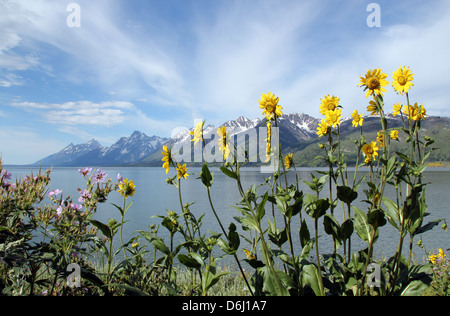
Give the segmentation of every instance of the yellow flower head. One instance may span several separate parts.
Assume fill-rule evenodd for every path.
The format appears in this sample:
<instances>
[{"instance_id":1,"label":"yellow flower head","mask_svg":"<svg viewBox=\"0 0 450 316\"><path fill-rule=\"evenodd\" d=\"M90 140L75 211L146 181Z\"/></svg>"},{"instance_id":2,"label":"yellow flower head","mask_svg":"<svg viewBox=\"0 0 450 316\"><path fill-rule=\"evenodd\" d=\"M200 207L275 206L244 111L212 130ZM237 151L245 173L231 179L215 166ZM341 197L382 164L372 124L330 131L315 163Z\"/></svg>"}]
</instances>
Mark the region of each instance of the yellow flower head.
<instances>
[{"instance_id":1,"label":"yellow flower head","mask_svg":"<svg viewBox=\"0 0 450 316\"><path fill-rule=\"evenodd\" d=\"M398 130L392 130L390 133L390 138L394 140L398 140L398 136L399 132Z\"/></svg>"},{"instance_id":2,"label":"yellow flower head","mask_svg":"<svg viewBox=\"0 0 450 316\"><path fill-rule=\"evenodd\" d=\"M325 136L328 132L328 126L325 120L322 119L317 128L317 130L316 134L320 137Z\"/></svg>"},{"instance_id":3,"label":"yellow flower head","mask_svg":"<svg viewBox=\"0 0 450 316\"><path fill-rule=\"evenodd\" d=\"M368 144L364 144L361 150L362 150L366 158L372 158L375 160L376 158L374 157L379 155L378 154L379 147L378 147L376 142L372 141L370 145Z\"/></svg>"},{"instance_id":4,"label":"yellow flower head","mask_svg":"<svg viewBox=\"0 0 450 316\"><path fill-rule=\"evenodd\" d=\"M293 163L293 154L291 153L287 153L289 154L285 156L285 165L287 169L290 169L292 167Z\"/></svg>"},{"instance_id":5,"label":"yellow flower head","mask_svg":"<svg viewBox=\"0 0 450 316\"><path fill-rule=\"evenodd\" d=\"M382 73L380 69L374 69L372 70L367 70L365 77L360 77L360 82L358 86L364 86L364 91L367 90L366 97L368 97L375 94L382 95L382 92L387 92L383 87L387 86L390 83L386 80L387 74Z\"/></svg>"},{"instance_id":6,"label":"yellow flower head","mask_svg":"<svg viewBox=\"0 0 450 316\"><path fill-rule=\"evenodd\" d=\"M195 128L193 132L192 130L189 134L194 136L190 142L195 141L194 146L196 145L198 141L203 141L203 128L205 121L202 121L198 123Z\"/></svg>"},{"instance_id":7,"label":"yellow flower head","mask_svg":"<svg viewBox=\"0 0 450 316\"><path fill-rule=\"evenodd\" d=\"M279 104L278 106L279 99L278 97L274 97L276 96L270 92L267 95L263 93L262 96L261 100L259 100L259 107L264 110L262 114L265 114L268 121L274 117L277 116L279 117L283 115L282 110L281 112L282 108Z\"/></svg>"},{"instance_id":8,"label":"yellow flower head","mask_svg":"<svg viewBox=\"0 0 450 316\"><path fill-rule=\"evenodd\" d=\"M367 107L367 111L372 113L369 114L371 115L376 115L380 113L380 110L377 105L375 101L371 100L373 101L370 101L368 106Z\"/></svg>"},{"instance_id":9,"label":"yellow flower head","mask_svg":"<svg viewBox=\"0 0 450 316\"><path fill-rule=\"evenodd\" d=\"M188 175L189 176L188 172L187 174L188 169L185 164L181 166L178 162L177 164L177 169L176 167L177 173L177 177L178 181L181 177L184 177L186 180Z\"/></svg>"},{"instance_id":10,"label":"yellow flower head","mask_svg":"<svg viewBox=\"0 0 450 316\"><path fill-rule=\"evenodd\" d=\"M383 147L384 145L384 137L385 135L381 132L383 131L379 131L377 134L377 142L379 143L380 147Z\"/></svg>"},{"instance_id":11,"label":"yellow flower head","mask_svg":"<svg viewBox=\"0 0 450 316\"><path fill-rule=\"evenodd\" d=\"M407 116L409 120L419 121L420 120L424 120L426 116L426 111L423 105L418 106L416 102L414 105L415 106L405 106L405 108L403 111L403 113Z\"/></svg>"},{"instance_id":12,"label":"yellow flower head","mask_svg":"<svg viewBox=\"0 0 450 316\"><path fill-rule=\"evenodd\" d=\"M226 160L228 157L230 153L230 147L227 143L227 135L226 126L225 126L218 128L217 133L219 136L219 149L223 154L224 159Z\"/></svg>"},{"instance_id":13,"label":"yellow flower head","mask_svg":"<svg viewBox=\"0 0 450 316\"><path fill-rule=\"evenodd\" d=\"M428 260L432 263L435 264L437 259L438 259L437 255L433 254L434 255L429 256Z\"/></svg>"},{"instance_id":14,"label":"yellow flower head","mask_svg":"<svg viewBox=\"0 0 450 316\"><path fill-rule=\"evenodd\" d=\"M119 190L116 192L119 192L123 197L128 198L129 196L133 196L135 192L135 188L136 186L133 182L132 180L124 179L119 185Z\"/></svg>"},{"instance_id":15,"label":"yellow flower head","mask_svg":"<svg viewBox=\"0 0 450 316\"><path fill-rule=\"evenodd\" d=\"M401 104L397 102L398 103L394 104L393 109L393 116L397 116L397 115L401 114L402 104Z\"/></svg>"},{"instance_id":16,"label":"yellow flower head","mask_svg":"<svg viewBox=\"0 0 450 316\"><path fill-rule=\"evenodd\" d=\"M164 145L163 147L163 151L161 151L161 152L163 156L162 161L164 161L163 165L162 167L166 169L166 175L169 171L169 168L171 163L173 163L171 151L171 149Z\"/></svg>"},{"instance_id":17,"label":"yellow flower head","mask_svg":"<svg viewBox=\"0 0 450 316\"><path fill-rule=\"evenodd\" d=\"M329 111L333 111L338 107L340 99L334 96L331 97L328 95L323 98L325 99L321 99L322 102L320 106L320 112L322 115L326 115L326 112Z\"/></svg>"},{"instance_id":18,"label":"yellow flower head","mask_svg":"<svg viewBox=\"0 0 450 316\"><path fill-rule=\"evenodd\" d=\"M399 93L403 96L403 93L408 93L409 89L414 85L412 82L414 73L413 75L410 70L410 69L404 66L402 69L401 65L398 70L393 72L393 80L394 80L392 85L397 93Z\"/></svg>"},{"instance_id":19,"label":"yellow flower head","mask_svg":"<svg viewBox=\"0 0 450 316\"><path fill-rule=\"evenodd\" d=\"M439 249L438 252L439 253L433 252L433 254L428 257L428 259L431 263L436 264L436 262L441 260L445 260L447 256L443 251L442 249Z\"/></svg>"},{"instance_id":20,"label":"yellow flower head","mask_svg":"<svg viewBox=\"0 0 450 316\"><path fill-rule=\"evenodd\" d=\"M334 109L336 110L326 112L326 116L325 120L326 120L328 126L335 127L341 123L340 120L342 116L342 110L338 108Z\"/></svg>"},{"instance_id":21,"label":"yellow flower head","mask_svg":"<svg viewBox=\"0 0 450 316\"><path fill-rule=\"evenodd\" d=\"M359 115L358 111L356 110L355 109L351 115L353 119L352 124L353 127L358 127L358 125L361 126L363 125L363 114Z\"/></svg>"},{"instance_id":22,"label":"yellow flower head","mask_svg":"<svg viewBox=\"0 0 450 316\"><path fill-rule=\"evenodd\" d=\"M246 249L243 249L243 250L245 253L248 259L253 260L257 258L251 253L251 252Z\"/></svg>"}]
</instances>

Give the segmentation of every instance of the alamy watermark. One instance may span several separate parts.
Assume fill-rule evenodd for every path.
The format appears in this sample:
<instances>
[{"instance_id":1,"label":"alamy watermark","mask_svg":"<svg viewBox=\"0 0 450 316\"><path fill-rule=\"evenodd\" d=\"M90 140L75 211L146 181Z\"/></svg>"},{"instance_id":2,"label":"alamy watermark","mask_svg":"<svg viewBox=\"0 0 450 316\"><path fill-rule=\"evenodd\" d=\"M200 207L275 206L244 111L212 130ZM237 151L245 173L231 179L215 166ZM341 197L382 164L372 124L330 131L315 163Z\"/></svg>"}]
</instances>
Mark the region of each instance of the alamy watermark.
<instances>
[{"instance_id":1,"label":"alamy watermark","mask_svg":"<svg viewBox=\"0 0 450 316\"><path fill-rule=\"evenodd\" d=\"M67 267L66 270L67 272L71 272L68 276L66 280L67 280L67 286L72 288L75 287L81 287L81 268L78 264L74 263L70 263Z\"/></svg>"},{"instance_id":2,"label":"alamy watermark","mask_svg":"<svg viewBox=\"0 0 450 316\"><path fill-rule=\"evenodd\" d=\"M66 11L71 13L67 16L66 22L67 26L71 28L77 27L77 28L81 27L81 8L79 4L77 3L71 3L67 5L66 10Z\"/></svg>"},{"instance_id":3,"label":"alamy watermark","mask_svg":"<svg viewBox=\"0 0 450 316\"><path fill-rule=\"evenodd\" d=\"M379 4L377 3L369 3L367 7L367 12L371 12L368 16L366 20L366 22L367 26L372 28L375 27L381 27L381 8Z\"/></svg>"},{"instance_id":4,"label":"alamy watermark","mask_svg":"<svg viewBox=\"0 0 450 316\"><path fill-rule=\"evenodd\" d=\"M380 265L375 263L372 263L368 265L368 271L371 271L367 278L367 286L372 287L381 287L381 269Z\"/></svg>"},{"instance_id":5,"label":"alamy watermark","mask_svg":"<svg viewBox=\"0 0 450 316\"><path fill-rule=\"evenodd\" d=\"M229 147L230 153L225 161L223 153L220 149L218 134L212 132L203 134L204 142L194 145L190 137L181 141L174 143L171 150L174 157L177 162L196 162L200 163L204 162L211 163L216 162L221 163L237 161L242 162L257 163L260 168L260 173L273 173L278 171L280 153L279 138L279 127L270 127L270 150L271 151L267 151L268 134L269 130L266 126L251 128L245 131L227 136L226 146Z\"/></svg>"}]
</instances>

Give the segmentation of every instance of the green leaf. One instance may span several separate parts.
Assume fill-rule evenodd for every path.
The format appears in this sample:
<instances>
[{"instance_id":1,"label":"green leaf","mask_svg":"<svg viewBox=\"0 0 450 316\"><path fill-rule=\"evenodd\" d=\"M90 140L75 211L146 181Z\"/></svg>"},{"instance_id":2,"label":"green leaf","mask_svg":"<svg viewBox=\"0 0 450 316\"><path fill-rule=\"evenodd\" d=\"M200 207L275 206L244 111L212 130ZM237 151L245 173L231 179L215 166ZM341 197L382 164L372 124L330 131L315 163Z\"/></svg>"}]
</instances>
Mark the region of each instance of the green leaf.
<instances>
[{"instance_id":1,"label":"green leaf","mask_svg":"<svg viewBox=\"0 0 450 316\"><path fill-rule=\"evenodd\" d=\"M224 276L230 274L230 272L223 272L216 274L208 273L207 279L205 276L204 279L204 287L206 292L213 286Z\"/></svg>"},{"instance_id":2,"label":"green leaf","mask_svg":"<svg viewBox=\"0 0 450 316\"><path fill-rule=\"evenodd\" d=\"M237 179L237 174L226 168L227 167L222 166L221 168L220 166L220 170L226 175L231 178L236 179Z\"/></svg>"},{"instance_id":3,"label":"green leaf","mask_svg":"<svg viewBox=\"0 0 450 316\"><path fill-rule=\"evenodd\" d=\"M205 266L205 264L201 256L200 255L200 254L194 252L190 252L189 255L198 262L201 266Z\"/></svg>"},{"instance_id":4,"label":"green leaf","mask_svg":"<svg viewBox=\"0 0 450 316\"><path fill-rule=\"evenodd\" d=\"M278 208L282 214L286 216L287 208L288 207L287 204L288 201L286 196L283 194L277 194L275 197L276 203Z\"/></svg>"},{"instance_id":5,"label":"green leaf","mask_svg":"<svg viewBox=\"0 0 450 316\"><path fill-rule=\"evenodd\" d=\"M202 168L202 170L200 174L200 177L203 184L207 187L211 187L213 183L214 178L214 174L210 172L207 164L205 163Z\"/></svg>"},{"instance_id":6,"label":"green leaf","mask_svg":"<svg viewBox=\"0 0 450 316\"><path fill-rule=\"evenodd\" d=\"M201 264L200 264L193 258L183 254L179 254L177 257L181 264L185 265L186 267L195 269L199 269L201 268Z\"/></svg>"},{"instance_id":7,"label":"green leaf","mask_svg":"<svg viewBox=\"0 0 450 316\"><path fill-rule=\"evenodd\" d=\"M367 215L357 207L353 206L354 214L355 212L354 218L355 222L354 223L354 227L359 237L364 241L368 243L370 243L372 229L368 221Z\"/></svg>"},{"instance_id":8,"label":"green leaf","mask_svg":"<svg viewBox=\"0 0 450 316\"><path fill-rule=\"evenodd\" d=\"M264 195L262 200L259 204L257 210L257 221L261 221L265 214L265 205L268 199L268 193L267 191Z\"/></svg>"},{"instance_id":9,"label":"green leaf","mask_svg":"<svg viewBox=\"0 0 450 316\"><path fill-rule=\"evenodd\" d=\"M396 156L392 156L389 160L387 164L386 170L386 181L389 181L393 176L395 172L397 166L396 161Z\"/></svg>"},{"instance_id":10,"label":"green leaf","mask_svg":"<svg viewBox=\"0 0 450 316\"><path fill-rule=\"evenodd\" d=\"M153 244L153 246L159 250L166 255L168 255L170 254L170 250L169 249L165 244L162 239L158 238L153 238L153 239L149 241Z\"/></svg>"},{"instance_id":11,"label":"green leaf","mask_svg":"<svg viewBox=\"0 0 450 316\"><path fill-rule=\"evenodd\" d=\"M263 289L267 292L272 296L289 296L288 287L289 280L289 276L285 277L281 271L275 270L275 276L272 271L267 265L257 270L263 272L263 278L264 282ZM278 278L278 283L277 281Z\"/></svg>"},{"instance_id":12,"label":"green leaf","mask_svg":"<svg viewBox=\"0 0 450 316\"><path fill-rule=\"evenodd\" d=\"M425 283L420 280L415 280L411 282L410 282L403 291L402 290L401 296L421 296L424 291L429 287L428 284Z\"/></svg>"},{"instance_id":13,"label":"green leaf","mask_svg":"<svg viewBox=\"0 0 450 316\"><path fill-rule=\"evenodd\" d=\"M354 227L353 220L351 219L347 219L341 226L342 235L343 241L344 241L350 238L354 231Z\"/></svg>"},{"instance_id":14,"label":"green leaf","mask_svg":"<svg viewBox=\"0 0 450 316\"><path fill-rule=\"evenodd\" d=\"M353 201L357 199L358 195L352 188L345 186L337 186L337 195L338 199L347 204L351 204Z\"/></svg>"},{"instance_id":15,"label":"green leaf","mask_svg":"<svg viewBox=\"0 0 450 316\"><path fill-rule=\"evenodd\" d=\"M237 251L240 245L240 240L239 235L236 231L236 227L234 223L230 223L229 228L228 237L229 241L229 245L231 249Z\"/></svg>"},{"instance_id":16,"label":"green leaf","mask_svg":"<svg viewBox=\"0 0 450 316\"><path fill-rule=\"evenodd\" d=\"M320 199L318 200L316 196L307 193L304 200L305 202L305 210L308 215L315 219L317 219L326 214L326 212L329 208L330 207L330 203L328 199Z\"/></svg>"},{"instance_id":17,"label":"green leaf","mask_svg":"<svg viewBox=\"0 0 450 316\"><path fill-rule=\"evenodd\" d=\"M399 210L398 205L391 200L385 196L383 196L382 201L386 207L387 209L385 212L386 215L390 224L396 228L398 229L398 227L397 223L400 223L400 214Z\"/></svg>"},{"instance_id":18,"label":"green leaf","mask_svg":"<svg viewBox=\"0 0 450 316\"><path fill-rule=\"evenodd\" d=\"M107 225L99 221L92 219L90 220L89 220L91 224L98 228L103 234L106 237L111 240L113 237L113 233L110 227Z\"/></svg>"},{"instance_id":19,"label":"green leaf","mask_svg":"<svg viewBox=\"0 0 450 316\"><path fill-rule=\"evenodd\" d=\"M305 220L303 218L301 225L299 229L299 233L301 245L304 248L306 244L310 241L310 234L309 229L307 225Z\"/></svg>"},{"instance_id":20,"label":"green leaf","mask_svg":"<svg viewBox=\"0 0 450 316\"><path fill-rule=\"evenodd\" d=\"M329 235L331 235L335 238L339 245L342 240L342 231L340 226L334 217L330 214L326 214L324 217L323 223L325 232Z\"/></svg>"},{"instance_id":21,"label":"green leaf","mask_svg":"<svg viewBox=\"0 0 450 316\"><path fill-rule=\"evenodd\" d=\"M244 217L234 217L239 223L246 227L251 228L259 232L260 232L259 228L257 224L254 219L250 216L246 216Z\"/></svg>"},{"instance_id":22,"label":"green leaf","mask_svg":"<svg viewBox=\"0 0 450 316\"><path fill-rule=\"evenodd\" d=\"M386 223L386 219L385 219L383 211L379 209L369 211L367 217L369 223L375 230L385 225Z\"/></svg>"},{"instance_id":23,"label":"green leaf","mask_svg":"<svg viewBox=\"0 0 450 316\"><path fill-rule=\"evenodd\" d=\"M422 226L415 231L413 235L415 236L416 235L421 234L427 231L432 230L435 226L439 225L439 223L444 219L437 219L439 220L432 221L428 223L427 224Z\"/></svg>"},{"instance_id":24,"label":"green leaf","mask_svg":"<svg viewBox=\"0 0 450 316\"><path fill-rule=\"evenodd\" d=\"M316 296L321 296L320 282L319 279L318 271L316 266L310 263L311 264L306 264L302 266L302 284L307 285L305 284L309 284L314 292Z\"/></svg>"}]
</instances>

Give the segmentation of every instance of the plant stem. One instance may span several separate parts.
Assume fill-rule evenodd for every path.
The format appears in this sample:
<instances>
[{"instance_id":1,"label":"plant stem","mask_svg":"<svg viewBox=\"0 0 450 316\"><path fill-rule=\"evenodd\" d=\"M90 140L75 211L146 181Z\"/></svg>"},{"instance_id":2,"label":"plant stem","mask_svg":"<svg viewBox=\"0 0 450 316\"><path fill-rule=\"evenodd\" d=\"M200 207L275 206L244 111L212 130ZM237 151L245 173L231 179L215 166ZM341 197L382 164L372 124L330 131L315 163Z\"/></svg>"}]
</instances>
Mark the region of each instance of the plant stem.
<instances>
[{"instance_id":1,"label":"plant stem","mask_svg":"<svg viewBox=\"0 0 450 316\"><path fill-rule=\"evenodd\" d=\"M123 231L124 219L125 205L126 197L124 197L123 200L123 206L121 214L121 219L120 238L121 244L123 248L124 253L125 259L127 259L127 255L126 252L125 247L123 247L123 239L122 235Z\"/></svg>"},{"instance_id":2,"label":"plant stem","mask_svg":"<svg viewBox=\"0 0 450 316\"><path fill-rule=\"evenodd\" d=\"M323 283L322 276L320 260L319 254L318 243L318 218L315 218L315 245L317 264L317 268L319 280L319 284L322 297L323 296L325 296Z\"/></svg>"},{"instance_id":3,"label":"plant stem","mask_svg":"<svg viewBox=\"0 0 450 316\"><path fill-rule=\"evenodd\" d=\"M228 235L225 230L218 216L213 204L210 193L210 187L207 186L207 192L210 205L213 212L220 226L223 233L229 242L230 242ZM235 253L233 255L241 273L242 274L246 284L252 296L254 296L253 291L252 291L249 283L238 258L235 251Z\"/></svg>"}]
</instances>

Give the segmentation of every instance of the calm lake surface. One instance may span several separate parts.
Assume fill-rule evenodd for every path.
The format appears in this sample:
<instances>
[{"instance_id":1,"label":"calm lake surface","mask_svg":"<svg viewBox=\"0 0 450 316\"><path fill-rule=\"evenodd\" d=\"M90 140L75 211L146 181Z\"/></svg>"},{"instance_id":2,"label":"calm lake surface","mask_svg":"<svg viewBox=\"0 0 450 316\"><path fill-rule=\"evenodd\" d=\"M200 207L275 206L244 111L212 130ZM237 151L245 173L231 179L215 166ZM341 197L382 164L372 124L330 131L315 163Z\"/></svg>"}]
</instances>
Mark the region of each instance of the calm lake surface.
<instances>
[{"instance_id":1,"label":"calm lake surface","mask_svg":"<svg viewBox=\"0 0 450 316\"><path fill-rule=\"evenodd\" d=\"M160 224L160 219L151 217L157 215L166 215L166 210L174 210L180 213L180 206L178 198L178 190L173 186L166 184L166 179L174 174L173 169L166 175L164 168L144 167L107 167L102 168L115 183L118 172L125 178L133 180L136 185L136 192L134 196L129 198L126 202L134 201L125 218L124 241L136 235L137 230L147 230L150 224ZM444 218L450 224L450 168L428 168L425 174L425 182L429 183L426 188L426 198L429 216L424 219L424 224L437 219ZM201 168L189 168L189 178L182 181L182 193L183 203L196 203L191 206L191 211L197 218L205 213L202 229L206 234L208 231L221 232L209 205L206 190L198 178ZM239 212L229 205L235 205L241 200L234 180L226 176L219 170L215 168L210 168L215 176L211 192L214 205L225 228L233 221L240 231L240 226L232 217L241 216ZM85 189L86 181L78 172L78 168L52 168L50 190L61 189L64 196L73 196L76 202L79 196L78 188ZM374 250L377 257L390 257L395 253L399 238L397 230L388 223L380 229L380 236ZM446 249L450 248L449 234L441 229L441 224L432 230L422 234L423 243L428 251L439 248ZM109 218L121 219L118 211L111 203L122 205L124 199L116 192L111 192L108 201L100 206L95 216L100 221L107 222ZM245 191L253 184L260 184L271 175L262 173L259 168L247 168L241 170L243 184ZM320 230L319 247L321 254L332 253L332 238L323 232L322 220L318 226ZM300 187L303 192L312 192L302 181L311 181L311 173L317 169L311 168L300 168L297 172L300 183ZM13 179L22 177L30 172L37 173L37 168L23 167L3 166L13 174ZM352 250L365 249L366 245L354 232L352 242ZM297 216L293 221L292 235L301 252L298 234L298 227L299 221ZM414 246L415 261L422 263L425 253L419 247ZM342 223L342 211L340 203L335 210L335 217ZM302 214L309 226L311 234L313 234L313 221L308 215ZM272 219L271 206L267 202L266 209L266 217L262 220ZM288 183L295 183L295 176L292 170L288 175ZM168 235L164 227L160 227L160 235L168 241ZM407 235L403 249L406 258L409 239ZM362 201L365 197L361 186L357 201ZM367 205L363 202L358 202L357 206L363 210L367 210ZM327 184L322 192L321 197L329 196ZM244 239L241 239L241 248L250 248ZM392 196L393 192L389 192L389 185L386 192L386 196ZM358 171L358 176L363 176L366 171ZM279 219L278 224L279 228L285 227ZM414 244L421 238L415 237ZM239 255L244 257L243 253Z\"/></svg>"}]
</instances>

